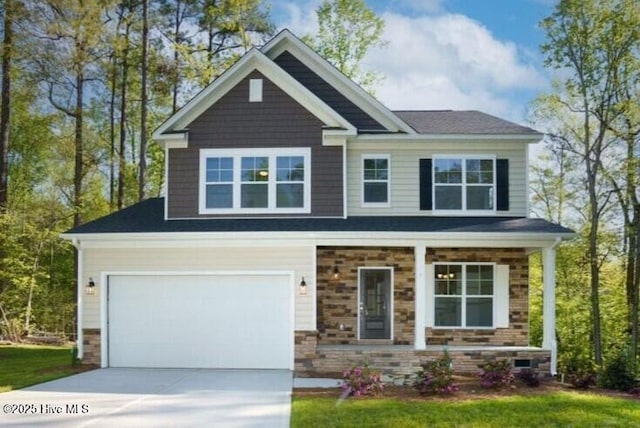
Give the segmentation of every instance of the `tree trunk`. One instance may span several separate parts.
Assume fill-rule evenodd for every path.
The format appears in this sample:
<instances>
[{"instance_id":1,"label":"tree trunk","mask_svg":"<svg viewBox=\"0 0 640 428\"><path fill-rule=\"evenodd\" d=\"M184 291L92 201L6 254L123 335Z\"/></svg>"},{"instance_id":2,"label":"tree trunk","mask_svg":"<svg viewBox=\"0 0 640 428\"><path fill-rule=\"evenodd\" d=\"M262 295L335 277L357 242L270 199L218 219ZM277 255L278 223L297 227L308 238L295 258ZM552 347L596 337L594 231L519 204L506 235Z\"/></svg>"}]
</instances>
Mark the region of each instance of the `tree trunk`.
<instances>
[{"instance_id":1,"label":"tree trunk","mask_svg":"<svg viewBox=\"0 0 640 428\"><path fill-rule=\"evenodd\" d=\"M179 88L180 76L180 61L179 56L178 49L174 47L173 56L175 70L174 77L173 85L172 102L172 114L175 114L177 110L177 104ZM181 42L180 38L181 16L182 11L181 8L181 3L183 3L179 0L176 3L175 17L174 36L174 42L176 46Z\"/></svg>"},{"instance_id":2,"label":"tree trunk","mask_svg":"<svg viewBox=\"0 0 640 428\"><path fill-rule=\"evenodd\" d=\"M142 52L141 75L141 113L140 136L139 178L138 183L138 201L145 199L145 189L147 138L147 82L148 54L147 50L148 40L148 7L147 0L142 0L143 27L142 32Z\"/></svg>"},{"instance_id":3,"label":"tree trunk","mask_svg":"<svg viewBox=\"0 0 640 428\"><path fill-rule=\"evenodd\" d=\"M110 129L109 133L110 137L109 168L109 201L110 211L114 211L116 206L115 201L115 155L116 151L115 132L115 107L117 87L117 68L116 64L117 60L117 56L114 51L112 66L110 99L109 114L109 123Z\"/></svg>"},{"instance_id":4,"label":"tree trunk","mask_svg":"<svg viewBox=\"0 0 640 428\"><path fill-rule=\"evenodd\" d=\"M124 206L125 176L126 160L125 156L126 142L126 123L127 91L128 67L128 60L129 38L130 24L126 24L125 39L125 47L123 51L121 88L120 119L119 163L118 176L118 193L117 208L121 210Z\"/></svg>"},{"instance_id":5,"label":"tree trunk","mask_svg":"<svg viewBox=\"0 0 640 428\"><path fill-rule=\"evenodd\" d=\"M82 193L83 189L82 184L83 176L84 172L83 167L84 158L83 135L83 104L84 74L81 66L76 75L76 96L75 119L75 153L74 176L74 227L81 225L83 221L83 200Z\"/></svg>"},{"instance_id":6,"label":"tree trunk","mask_svg":"<svg viewBox=\"0 0 640 428\"><path fill-rule=\"evenodd\" d=\"M2 90L0 122L0 213L6 208L8 200L8 157L10 118L11 86L11 72L13 24L13 7L12 0L6 0L5 5L4 28L4 35L2 57Z\"/></svg>"},{"instance_id":7,"label":"tree trunk","mask_svg":"<svg viewBox=\"0 0 640 428\"><path fill-rule=\"evenodd\" d=\"M636 235L634 248L629 250L635 252L634 277L633 286L631 290L631 295L630 310L631 314L630 318L631 336L631 351L635 361L638 354L639 331L640 291L640 216L639 207L636 207L634 211L635 219L635 229Z\"/></svg>"}]
</instances>

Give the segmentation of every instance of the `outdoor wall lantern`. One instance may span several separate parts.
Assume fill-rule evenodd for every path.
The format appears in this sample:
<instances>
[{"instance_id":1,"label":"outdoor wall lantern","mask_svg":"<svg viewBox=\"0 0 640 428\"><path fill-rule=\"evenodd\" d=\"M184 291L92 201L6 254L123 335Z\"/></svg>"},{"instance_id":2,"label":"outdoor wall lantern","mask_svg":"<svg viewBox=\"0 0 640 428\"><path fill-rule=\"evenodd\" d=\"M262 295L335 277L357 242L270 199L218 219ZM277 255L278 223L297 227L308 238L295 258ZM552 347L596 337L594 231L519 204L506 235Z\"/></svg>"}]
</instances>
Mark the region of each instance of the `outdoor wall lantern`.
<instances>
[{"instance_id":1,"label":"outdoor wall lantern","mask_svg":"<svg viewBox=\"0 0 640 428\"><path fill-rule=\"evenodd\" d=\"M340 277L340 273L337 265L336 264L333 268L332 275L334 280L338 280Z\"/></svg>"},{"instance_id":2,"label":"outdoor wall lantern","mask_svg":"<svg viewBox=\"0 0 640 428\"><path fill-rule=\"evenodd\" d=\"M95 292L96 285L92 277L90 277L88 282L86 285L85 290L87 295L93 295Z\"/></svg>"},{"instance_id":3,"label":"outdoor wall lantern","mask_svg":"<svg viewBox=\"0 0 640 428\"><path fill-rule=\"evenodd\" d=\"M304 281L304 277L302 277L302 279L299 285L299 291L300 295L306 295L307 293L307 285L305 279Z\"/></svg>"}]
</instances>

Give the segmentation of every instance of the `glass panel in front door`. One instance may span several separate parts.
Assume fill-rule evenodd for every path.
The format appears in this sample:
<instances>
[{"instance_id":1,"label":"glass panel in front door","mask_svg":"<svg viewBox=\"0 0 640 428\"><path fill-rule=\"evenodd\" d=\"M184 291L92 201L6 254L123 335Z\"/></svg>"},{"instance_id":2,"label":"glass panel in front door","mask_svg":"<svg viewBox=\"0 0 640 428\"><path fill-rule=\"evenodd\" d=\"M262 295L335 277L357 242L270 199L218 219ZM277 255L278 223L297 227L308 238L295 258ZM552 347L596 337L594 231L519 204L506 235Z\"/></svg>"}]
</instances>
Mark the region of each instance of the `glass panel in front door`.
<instances>
[{"instance_id":1,"label":"glass panel in front door","mask_svg":"<svg viewBox=\"0 0 640 428\"><path fill-rule=\"evenodd\" d=\"M391 269L361 269L360 274L360 308L359 312L360 320L360 339L391 339Z\"/></svg>"}]
</instances>

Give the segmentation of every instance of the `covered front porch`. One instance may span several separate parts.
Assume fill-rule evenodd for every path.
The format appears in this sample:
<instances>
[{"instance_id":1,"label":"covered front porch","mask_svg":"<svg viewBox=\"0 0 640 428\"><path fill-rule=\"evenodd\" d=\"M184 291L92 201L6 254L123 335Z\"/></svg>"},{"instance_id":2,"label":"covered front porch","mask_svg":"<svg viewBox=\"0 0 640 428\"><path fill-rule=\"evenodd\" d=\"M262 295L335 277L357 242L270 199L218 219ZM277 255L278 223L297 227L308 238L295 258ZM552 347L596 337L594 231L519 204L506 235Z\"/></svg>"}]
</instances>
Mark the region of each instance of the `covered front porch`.
<instances>
[{"instance_id":1,"label":"covered front porch","mask_svg":"<svg viewBox=\"0 0 640 428\"><path fill-rule=\"evenodd\" d=\"M515 369L530 368L544 375L556 374L555 304L555 248L559 240L548 240L542 245L528 246L503 240L490 245L451 246L417 243L413 246L365 247L317 247L317 331L296 332L295 357L295 368L298 373L337 373L355 365L367 364L393 377L401 377L416 373L424 362L441 357L445 349L453 359L454 370L459 373L477 373L479 364L488 359L510 359ZM500 293L494 290L491 327L444 327L434 322L434 265L462 263L493 265L495 287L504 287ZM380 340L373 340L363 335L362 271L389 267L391 278L388 305L390 313L388 335ZM544 275L544 337L542 347L534 347L529 344L528 281L528 256L535 251L542 251Z\"/></svg>"}]
</instances>

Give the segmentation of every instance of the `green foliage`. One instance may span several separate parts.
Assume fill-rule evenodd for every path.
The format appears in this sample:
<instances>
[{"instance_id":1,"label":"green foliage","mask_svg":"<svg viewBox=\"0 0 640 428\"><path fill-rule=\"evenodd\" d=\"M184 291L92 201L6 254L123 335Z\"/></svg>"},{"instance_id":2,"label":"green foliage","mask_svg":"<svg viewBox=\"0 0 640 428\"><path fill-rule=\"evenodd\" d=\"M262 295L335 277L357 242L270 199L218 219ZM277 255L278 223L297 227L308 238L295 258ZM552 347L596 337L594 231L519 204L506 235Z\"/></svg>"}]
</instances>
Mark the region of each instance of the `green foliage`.
<instances>
[{"instance_id":1,"label":"green foliage","mask_svg":"<svg viewBox=\"0 0 640 428\"><path fill-rule=\"evenodd\" d=\"M303 40L344 74L370 92L382 77L371 71L365 71L359 66L370 48L385 46L385 42L381 40L384 29L384 21L373 12L366 4L364 0L324 0L316 11L319 27L318 34L313 38L309 36L304 37Z\"/></svg>"},{"instance_id":2,"label":"green foliage","mask_svg":"<svg viewBox=\"0 0 640 428\"><path fill-rule=\"evenodd\" d=\"M630 391L639 385L638 380L637 363L632 355L628 346L613 352L605 361L604 367L600 373L599 380L599 385L605 388L623 391Z\"/></svg>"},{"instance_id":3,"label":"green foliage","mask_svg":"<svg viewBox=\"0 0 640 428\"><path fill-rule=\"evenodd\" d=\"M514 379L512 372L512 368L511 361L506 359L492 361L487 359L483 364L479 365L480 371L479 376L481 380L481 386L484 388L499 388L510 385Z\"/></svg>"},{"instance_id":4,"label":"green foliage","mask_svg":"<svg viewBox=\"0 0 640 428\"><path fill-rule=\"evenodd\" d=\"M566 382L579 389L585 389L595 385L597 379L596 370L596 366L587 349L580 347L574 347L573 349L565 351L559 358L558 363L560 373Z\"/></svg>"},{"instance_id":5,"label":"green foliage","mask_svg":"<svg viewBox=\"0 0 640 428\"><path fill-rule=\"evenodd\" d=\"M422 395L440 394L454 394L458 389L458 385L454 382L452 361L446 349L443 356L435 360L427 362L421 365L422 369L418 374L414 386Z\"/></svg>"},{"instance_id":6,"label":"green foliage","mask_svg":"<svg viewBox=\"0 0 640 428\"><path fill-rule=\"evenodd\" d=\"M78 357L78 348L77 346L73 346L71 349L71 364L74 368L75 367L79 366L81 361L80 360Z\"/></svg>"}]
</instances>

